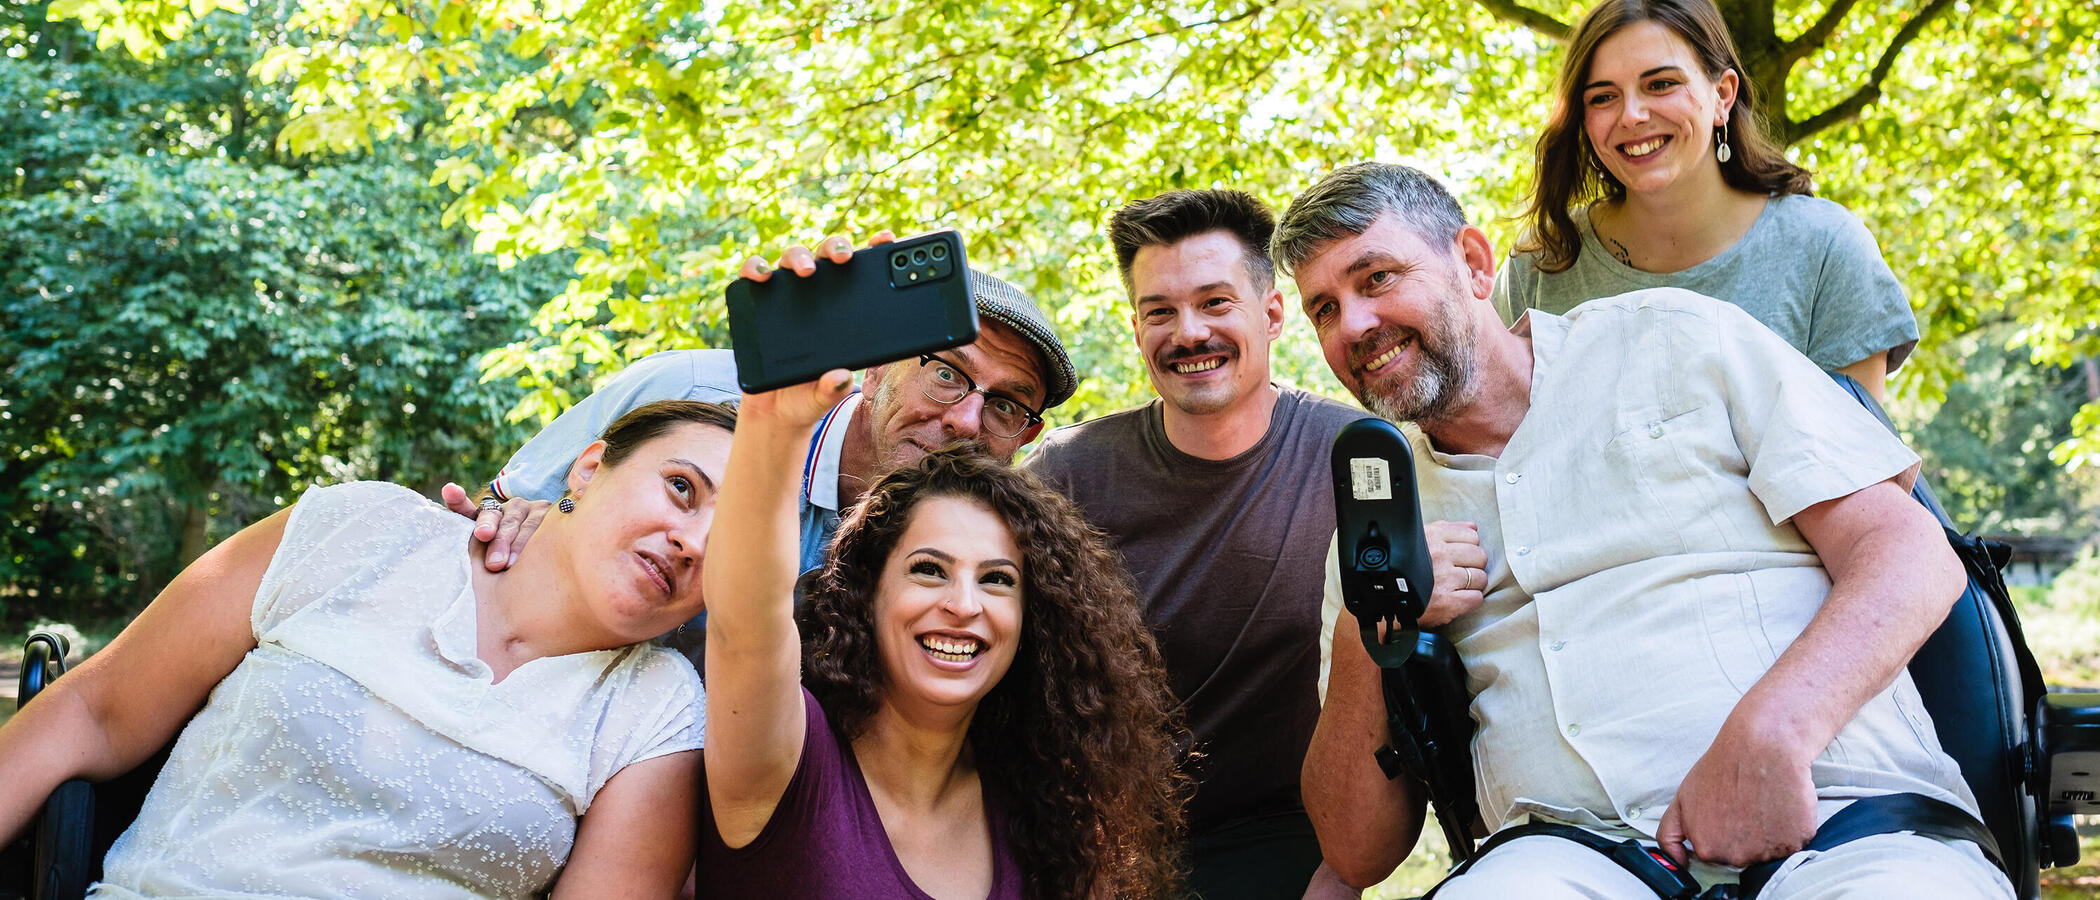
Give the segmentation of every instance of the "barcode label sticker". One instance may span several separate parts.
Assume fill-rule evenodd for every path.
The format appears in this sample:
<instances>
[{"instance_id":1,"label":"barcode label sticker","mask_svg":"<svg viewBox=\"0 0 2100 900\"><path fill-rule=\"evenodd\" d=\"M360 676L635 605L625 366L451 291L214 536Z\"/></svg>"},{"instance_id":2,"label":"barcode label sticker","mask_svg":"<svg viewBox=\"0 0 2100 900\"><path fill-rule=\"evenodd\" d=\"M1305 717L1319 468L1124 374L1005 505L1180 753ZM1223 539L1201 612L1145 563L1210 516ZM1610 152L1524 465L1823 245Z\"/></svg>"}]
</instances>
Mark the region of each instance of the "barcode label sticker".
<instances>
[{"instance_id":1,"label":"barcode label sticker","mask_svg":"<svg viewBox=\"0 0 2100 900\"><path fill-rule=\"evenodd\" d=\"M1388 500L1392 498L1389 462L1382 458L1352 458L1350 462L1352 497L1356 500Z\"/></svg>"}]
</instances>

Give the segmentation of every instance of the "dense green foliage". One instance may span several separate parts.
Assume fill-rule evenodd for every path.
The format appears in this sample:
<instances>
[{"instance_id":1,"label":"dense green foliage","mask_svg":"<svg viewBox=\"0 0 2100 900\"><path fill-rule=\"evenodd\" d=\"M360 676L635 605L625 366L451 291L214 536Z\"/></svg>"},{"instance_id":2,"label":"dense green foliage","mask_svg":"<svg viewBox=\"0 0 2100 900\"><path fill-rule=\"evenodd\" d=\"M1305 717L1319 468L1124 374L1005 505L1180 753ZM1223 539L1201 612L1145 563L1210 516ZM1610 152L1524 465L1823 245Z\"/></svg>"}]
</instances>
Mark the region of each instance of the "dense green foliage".
<instances>
[{"instance_id":1,"label":"dense green foliage","mask_svg":"<svg viewBox=\"0 0 2100 900\"><path fill-rule=\"evenodd\" d=\"M0 500L14 525L0 535L0 613L92 614L135 607L213 540L290 501L307 484L346 477L388 478L423 487L491 472L521 433L500 415L521 396L512 382L481 383L478 356L523 334L530 311L560 285L558 258L504 275L470 249L471 235L436 224L446 198L408 144L352 156L288 157L273 150L271 121L285 120L285 96L249 85L246 74L268 25L221 14L171 48L162 65L146 67L120 54L97 53L76 26L21 19L0 23L0 174L0 233L9 236L0 271L0 353L9 373L0 400Z\"/></svg>"},{"instance_id":2,"label":"dense green foliage","mask_svg":"<svg viewBox=\"0 0 2100 900\"><path fill-rule=\"evenodd\" d=\"M498 357L499 372L565 373L575 362L719 340L720 283L743 253L837 230L955 225L971 238L975 259L1047 298L1079 339L1083 367L1101 374L1065 415L1085 415L1126 401L1140 385L1122 339L1120 296L1097 231L1115 202L1179 184L1236 184L1281 202L1327 167L1368 156L1406 159L1446 172L1479 213L1516 212L1562 35L1581 7L1572 0L1409 6L1240 2L1113 3L835 2L782 7L697 0L508 2L313 0L253 70L258 80L288 86L302 110L281 135L298 152L370 146L405 134L401 111L429 91L445 104L432 133L454 152L436 171L460 193L449 214L477 230L477 246L506 259L575 251L577 280L542 311L542 335ZM1959 371L1947 338L1996 320L2019 321L2018 339L2059 364L2087 354L2100 299L2100 251L2083 225L2094 218L2099 12L2082 0L2046 0L2004 9L1939 0L1812 2L1723 2L1757 84L1779 103L1774 127L1822 177L1823 191L1862 214L1913 293L1933 337L1905 377L1932 395ZM102 40L146 50L193 11L177 0L62 0L61 12L102 27ZM1499 244L1516 236L1507 221L1493 221Z\"/></svg>"},{"instance_id":3,"label":"dense green foliage","mask_svg":"<svg viewBox=\"0 0 2100 900\"><path fill-rule=\"evenodd\" d=\"M1145 392L1101 226L1117 202L1174 186L1235 185L1282 204L1327 168L1371 156L1443 171L1500 247L1511 243L1563 35L1581 2L1414 4L1255 2L826 2L789 6L698 0L320 0L248 7L235 0L61 0L8 8L0 97L0 226L23 248L4 259L0 498L37 530L3 539L0 580L48 584L162 578L185 525L274 503L305 480L340 470L414 481L483 473L526 426L568 405L584 377L664 347L724 344L720 289L740 257L829 233L956 226L969 238L972 261L1020 284L1051 308L1089 379L1057 422L1127 405ZM2087 398L2040 383L2095 353L2100 254L2089 225L2100 202L2100 10L2085 0L1993 6L1945 0L1722 0L1755 82L1780 103L1774 126L1827 195L1862 215L1911 293L1928 336L1899 379L1916 438L1967 522L2051 521L2082 530L2086 503L2037 457L2078 464L2089 453L2060 417ZM1285 381L1335 389L1296 315L1277 360ZM1974 353L1988 378L1947 395ZM1992 401L2047 395L2008 420ZM1952 437L1955 422L1989 429L1983 446ZM121 537L137 562L86 551Z\"/></svg>"}]
</instances>

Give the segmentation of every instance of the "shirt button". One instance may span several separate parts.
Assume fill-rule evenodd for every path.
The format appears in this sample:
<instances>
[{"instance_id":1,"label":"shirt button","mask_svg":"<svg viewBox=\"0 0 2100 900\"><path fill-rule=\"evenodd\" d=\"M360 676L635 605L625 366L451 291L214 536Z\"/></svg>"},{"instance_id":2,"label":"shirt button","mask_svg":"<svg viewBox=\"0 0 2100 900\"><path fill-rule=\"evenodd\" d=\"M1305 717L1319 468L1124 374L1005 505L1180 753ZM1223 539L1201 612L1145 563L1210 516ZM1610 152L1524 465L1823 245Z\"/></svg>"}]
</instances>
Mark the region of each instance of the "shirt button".
<instances>
[{"instance_id":1,"label":"shirt button","mask_svg":"<svg viewBox=\"0 0 2100 900\"><path fill-rule=\"evenodd\" d=\"M1527 546L1520 546L1514 551L1517 556L1527 556L1532 550Z\"/></svg>"},{"instance_id":2,"label":"shirt button","mask_svg":"<svg viewBox=\"0 0 2100 900\"><path fill-rule=\"evenodd\" d=\"M1519 481L1520 477L1519 473L1511 472L1505 475L1505 483L1513 485Z\"/></svg>"},{"instance_id":3,"label":"shirt button","mask_svg":"<svg viewBox=\"0 0 2100 900\"><path fill-rule=\"evenodd\" d=\"M1661 421L1649 422L1649 433L1652 438L1660 438L1665 433Z\"/></svg>"},{"instance_id":4,"label":"shirt button","mask_svg":"<svg viewBox=\"0 0 2100 900\"><path fill-rule=\"evenodd\" d=\"M1637 806L1627 808L1626 817L1629 821L1639 819L1642 812L1642 808Z\"/></svg>"},{"instance_id":5,"label":"shirt button","mask_svg":"<svg viewBox=\"0 0 2100 900\"><path fill-rule=\"evenodd\" d=\"M1562 650L1565 645L1565 641L1559 640L1555 640L1550 645L1550 650L1557 652Z\"/></svg>"},{"instance_id":6,"label":"shirt button","mask_svg":"<svg viewBox=\"0 0 2100 900\"><path fill-rule=\"evenodd\" d=\"M1569 724L1565 730L1566 734L1570 737L1574 737L1580 734L1581 728L1579 724Z\"/></svg>"}]
</instances>

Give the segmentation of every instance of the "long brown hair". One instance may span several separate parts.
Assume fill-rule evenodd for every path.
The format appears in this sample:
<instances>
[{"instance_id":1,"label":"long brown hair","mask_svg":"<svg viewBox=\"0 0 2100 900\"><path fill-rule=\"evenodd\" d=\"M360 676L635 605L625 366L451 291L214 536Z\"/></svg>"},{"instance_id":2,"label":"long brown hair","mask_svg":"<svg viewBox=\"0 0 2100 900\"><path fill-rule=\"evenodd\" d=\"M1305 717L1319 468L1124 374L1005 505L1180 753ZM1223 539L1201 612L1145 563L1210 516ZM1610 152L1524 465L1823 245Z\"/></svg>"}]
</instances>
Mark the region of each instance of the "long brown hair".
<instances>
[{"instance_id":1,"label":"long brown hair","mask_svg":"<svg viewBox=\"0 0 2100 900\"><path fill-rule=\"evenodd\" d=\"M1046 900L1106 895L1140 900L1169 897L1178 882L1176 841L1188 778L1177 769L1175 740L1180 728L1157 646L1139 618L1135 588L1120 559L1086 523L1072 504L1029 474L996 462L977 444L958 444L884 476L840 526L829 565L816 577L798 619L803 636L804 682L840 734L849 740L862 734L888 686L876 650L872 608L878 580L919 502L941 496L973 500L1002 519L1022 553L1023 624L1020 648L1010 669L980 702L969 727L969 742L988 793L1008 810L1009 835L1030 897Z\"/></svg>"},{"instance_id":2,"label":"long brown hair","mask_svg":"<svg viewBox=\"0 0 2100 900\"><path fill-rule=\"evenodd\" d=\"M1754 83L1746 73L1722 17L1712 0L1603 0L1587 13L1573 34L1556 83L1554 107L1536 143L1533 187L1525 214L1529 227L1516 249L1534 255L1538 270L1551 273L1567 270L1581 253L1581 239L1570 214L1573 207L1600 199L1623 200L1627 188L1602 167L1583 130L1582 92L1597 46L1620 29L1645 21L1653 21L1671 30L1695 52L1707 78L1717 80L1730 69L1738 73L1738 95L1729 112L1727 135L1733 158L1720 166L1724 181L1735 189L1766 195L1813 194L1812 175L1786 159L1783 150L1766 137Z\"/></svg>"}]
</instances>

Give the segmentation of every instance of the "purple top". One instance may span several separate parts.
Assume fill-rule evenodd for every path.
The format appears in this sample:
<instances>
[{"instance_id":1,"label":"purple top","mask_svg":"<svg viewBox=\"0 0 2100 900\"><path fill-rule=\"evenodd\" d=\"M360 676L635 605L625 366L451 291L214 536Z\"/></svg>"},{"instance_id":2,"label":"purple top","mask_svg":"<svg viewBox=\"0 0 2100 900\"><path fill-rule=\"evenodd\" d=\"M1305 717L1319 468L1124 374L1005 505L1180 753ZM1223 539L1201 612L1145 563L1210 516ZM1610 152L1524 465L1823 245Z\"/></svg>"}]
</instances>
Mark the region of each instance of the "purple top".
<instances>
[{"instance_id":1,"label":"purple top","mask_svg":"<svg viewBox=\"0 0 2100 900\"><path fill-rule=\"evenodd\" d=\"M733 850L723 843L702 783L702 830L698 850L697 898L795 897L800 898L852 897L861 900L933 900L913 883L891 845L850 745L835 732L814 697L804 688L807 728L799 763L770 820L752 843ZM1013 857L1002 810L986 791L985 813L992 838L994 884L987 900L1020 900L1023 896L1021 874Z\"/></svg>"}]
</instances>

